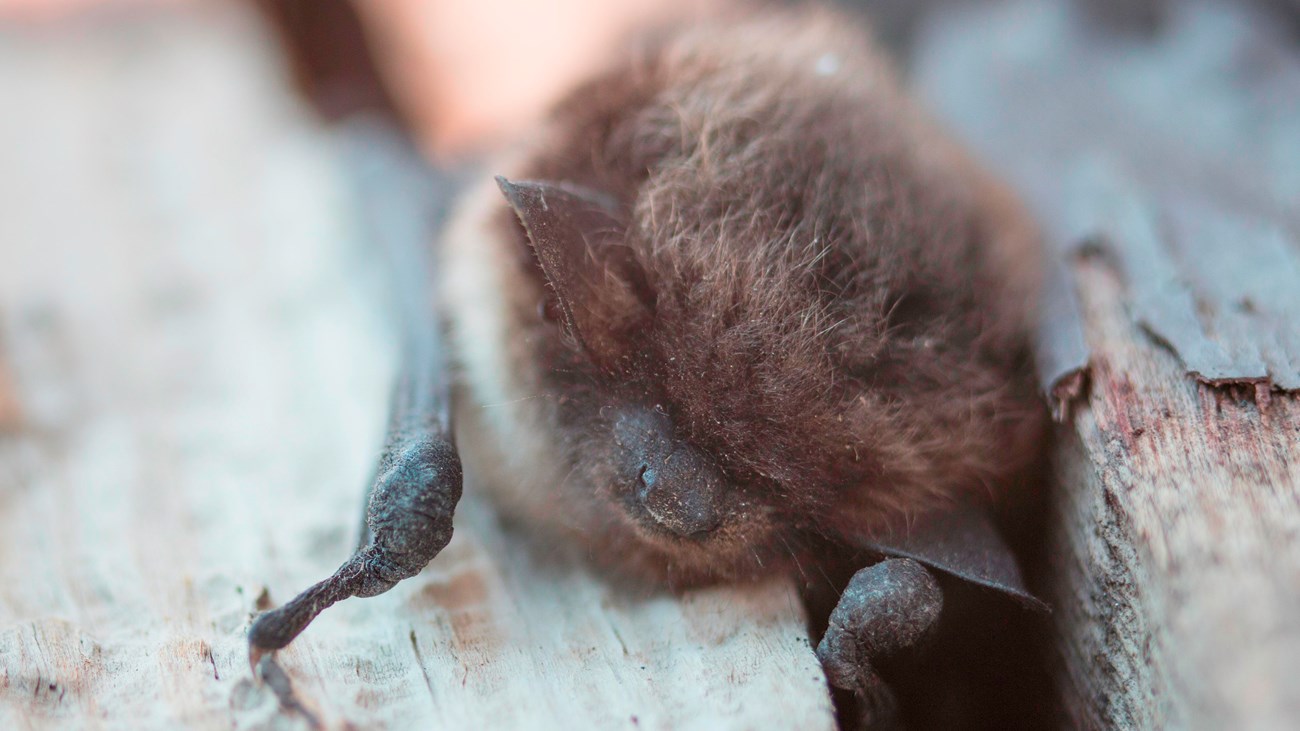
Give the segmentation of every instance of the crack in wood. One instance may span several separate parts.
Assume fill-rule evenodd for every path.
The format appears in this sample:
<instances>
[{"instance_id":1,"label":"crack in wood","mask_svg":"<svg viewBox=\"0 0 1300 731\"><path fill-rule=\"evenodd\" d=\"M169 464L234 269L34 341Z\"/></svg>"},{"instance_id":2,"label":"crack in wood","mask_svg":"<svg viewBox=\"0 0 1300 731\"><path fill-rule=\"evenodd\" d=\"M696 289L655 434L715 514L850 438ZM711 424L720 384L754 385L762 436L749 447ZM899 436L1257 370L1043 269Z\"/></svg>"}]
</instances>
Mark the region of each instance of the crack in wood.
<instances>
[{"instance_id":1,"label":"crack in wood","mask_svg":"<svg viewBox=\"0 0 1300 731\"><path fill-rule=\"evenodd\" d=\"M411 627L409 633L409 641L422 676L431 699L436 698L437 694L434 688L434 685L430 677L423 657L418 645L417 637L414 627Z\"/></svg>"}]
</instances>

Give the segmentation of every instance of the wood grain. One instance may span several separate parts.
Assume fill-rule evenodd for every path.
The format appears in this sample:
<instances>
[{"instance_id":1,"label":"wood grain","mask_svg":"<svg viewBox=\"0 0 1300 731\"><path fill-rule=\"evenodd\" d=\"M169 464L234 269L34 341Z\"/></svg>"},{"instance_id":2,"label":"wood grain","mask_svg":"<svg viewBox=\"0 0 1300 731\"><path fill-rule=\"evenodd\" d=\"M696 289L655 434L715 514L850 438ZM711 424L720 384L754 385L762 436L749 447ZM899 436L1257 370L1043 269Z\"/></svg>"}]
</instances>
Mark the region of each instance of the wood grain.
<instances>
[{"instance_id":1,"label":"wood grain","mask_svg":"<svg viewBox=\"0 0 1300 731\"><path fill-rule=\"evenodd\" d=\"M429 570L380 598L345 603L327 613L280 658L301 709L285 708L273 689L251 678L243 637L252 613L330 572L351 550L361 495L379 441L396 351L379 259L360 236L334 139L297 107L265 33L239 7L219 3L148 17L124 15L61 29L0 32L0 174L0 333L24 417L20 431L0 438L0 728L307 728L314 717L325 728L832 728L831 706L794 591L784 582L671 596L634 594L589 575L578 560L505 531L471 494L463 504L454 541Z\"/></svg>"},{"instance_id":2,"label":"wood grain","mask_svg":"<svg viewBox=\"0 0 1300 731\"><path fill-rule=\"evenodd\" d=\"M938 111L967 141L1013 180L1038 213L1050 240L1062 253L1082 245L1104 245L1120 227L1125 244L1111 248L1133 288L1133 317L1175 350L1189 372L1212 383L1259 383L1290 392L1300 383L1300 348L1290 324L1300 317L1300 304L1287 286L1299 264L1300 221L1295 204L1300 190L1300 59L1290 38L1271 16L1248 4L1203 0L1168 5L1160 32L1151 38L1108 34L1085 23L1071 3L1053 0L1040 3L1009 2L990 12L952 11L928 30L918 62L917 78ZM1039 354L1046 378L1074 371L1053 366L1077 360L1065 319L1045 327ZM1047 294L1050 312L1070 312L1054 302L1074 295L1058 286ZM1240 283L1259 288L1266 309L1257 310Z\"/></svg>"},{"instance_id":3,"label":"wood grain","mask_svg":"<svg viewBox=\"0 0 1300 731\"><path fill-rule=\"evenodd\" d=\"M1011 2L985 13L953 13L929 30L917 73L937 109L1031 201L1059 258L1058 296L1078 302L1074 311L1049 308L1039 344L1042 363L1076 327L1086 337L1090 390L1079 389L1059 435L1047 550L1047 598L1053 603L1060 698L1074 728L1295 729L1300 711L1300 396L1295 392L1300 248L1295 204L1300 194L1300 55L1280 29L1249 4L1189 0L1168 4L1159 30L1151 35L1115 34L1084 24L1066 2Z\"/></svg>"},{"instance_id":4,"label":"wood grain","mask_svg":"<svg viewBox=\"0 0 1300 731\"><path fill-rule=\"evenodd\" d=\"M1075 270L1083 296L1088 335L1094 352L1091 396L1077 413L1055 464L1059 484L1051 540L1054 595L1066 704L1080 728L1290 728L1300 716L1300 480L1300 400L1283 395L1261 405L1250 388L1233 394L1185 377L1177 361L1128 320L1122 280L1100 259L1080 261Z\"/></svg>"}]
</instances>

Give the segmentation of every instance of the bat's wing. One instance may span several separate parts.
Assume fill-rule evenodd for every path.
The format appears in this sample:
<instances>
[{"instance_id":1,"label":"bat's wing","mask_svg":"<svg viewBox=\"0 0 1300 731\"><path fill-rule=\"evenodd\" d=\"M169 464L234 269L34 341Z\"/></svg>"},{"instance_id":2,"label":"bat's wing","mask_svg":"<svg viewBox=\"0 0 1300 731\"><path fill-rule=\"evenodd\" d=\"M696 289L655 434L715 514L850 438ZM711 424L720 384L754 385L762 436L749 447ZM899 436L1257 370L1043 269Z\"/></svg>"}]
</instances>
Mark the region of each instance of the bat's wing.
<instances>
[{"instance_id":1,"label":"bat's wing","mask_svg":"<svg viewBox=\"0 0 1300 731\"><path fill-rule=\"evenodd\" d=\"M249 630L250 663L259 668L261 656L287 646L323 609L350 596L372 597L419 573L445 546L452 536L454 510L461 496L463 475L450 424L450 381L435 290L438 279L431 247L445 221L449 202L458 187L454 175L428 166L396 114L367 50L355 9L347 0L262 0L261 4L278 27L297 73L300 87L324 118L333 121L344 170L354 182L353 201L361 232L390 263L390 290L402 343L401 367L389 411L388 433L366 501L366 518L358 550L331 576L305 590L282 607L259 615Z\"/></svg>"},{"instance_id":2,"label":"bat's wing","mask_svg":"<svg viewBox=\"0 0 1300 731\"><path fill-rule=\"evenodd\" d=\"M921 520L906 527L862 537L853 541L857 546L889 557L910 558L941 574L1003 595L1029 610L1042 613L1050 611L1048 605L1030 593L1026 587L1016 558L992 522L986 509L963 502L945 510L933 512Z\"/></svg>"}]
</instances>

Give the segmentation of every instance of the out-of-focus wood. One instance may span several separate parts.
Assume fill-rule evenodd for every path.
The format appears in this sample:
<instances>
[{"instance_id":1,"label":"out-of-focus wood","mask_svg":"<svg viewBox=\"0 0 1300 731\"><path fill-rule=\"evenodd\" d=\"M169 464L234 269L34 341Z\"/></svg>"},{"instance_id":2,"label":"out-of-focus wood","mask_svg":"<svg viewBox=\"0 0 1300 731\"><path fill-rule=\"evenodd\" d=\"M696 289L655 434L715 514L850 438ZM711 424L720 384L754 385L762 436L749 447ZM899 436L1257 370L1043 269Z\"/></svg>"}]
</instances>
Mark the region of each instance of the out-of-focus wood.
<instances>
[{"instance_id":1,"label":"out-of-focus wood","mask_svg":"<svg viewBox=\"0 0 1300 731\"><path fill-rule=\"evenodd\" d=\"M1081 21L1075 6L1062 2L1012 2L989 11L944 16L923 41L917 73L934 107L1031 201L1060 260L1059 286L1072 289L1080 305L1047 325L1039 350L1056 349L1053 330L1078 327L1086 337L1090 388L1078 388L1059 437L1046 560L1046 596L1053 604L1060 700L1076 728L1288 729L1300 719L1300 376L1300 218L1300 52L1260 8L1248 3L1185 0L1171 4L1153 35L1116 34Z\"/></svg>"},{"instance_id":2,"label":"out-of-focus wood","mask_svg":"<svg viewBox=\"0 0 1300 731\"><path fill-rule=\"evenodd\" d=\"M13 380L10 374L3 350L0 350L0 434L17 431L21 422L21 412L14 386Z\"/></svg>"},{"instance_id":3,"label":"out-of-focus wood","mask_svg":"<svg viewBox=\"0 0 1300 731\"><path fill-rule=\"evenodd\" d=\"M20 432L0 437L0 729L306 728L314 717L325 728L832 728L824 677L807 642L798 600L787 583L696 592L681 598L638 594L594 578L570 557L505 532L472 494L463 502L455 540L427 571L379 598L349 601L328 611L280 658L301 711L289 709L249 673L244 635L253 612L327 574L349 553L384 416L396 347L387 315L381 257L362 239L334 140L301 109L253 16L234 4L212 4L158 18L124 17L107 24L0 33L0 201L0 334L25 417Z\"/></svg>"}]
</instances>

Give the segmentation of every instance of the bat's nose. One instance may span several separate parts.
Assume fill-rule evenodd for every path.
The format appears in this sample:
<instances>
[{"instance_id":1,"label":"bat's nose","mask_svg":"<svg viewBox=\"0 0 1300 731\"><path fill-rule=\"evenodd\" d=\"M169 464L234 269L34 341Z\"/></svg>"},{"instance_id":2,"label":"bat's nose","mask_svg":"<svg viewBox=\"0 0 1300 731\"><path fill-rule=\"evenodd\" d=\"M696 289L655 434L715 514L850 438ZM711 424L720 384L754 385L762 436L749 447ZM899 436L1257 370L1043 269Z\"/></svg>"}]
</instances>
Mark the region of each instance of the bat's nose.
<instances>
[{"instance_id":1,"label":"bat's nose","mask_svg":"<svg viewBox=\"0 0 1300 731\"><path fill-rule=\"evenodd\" d=\"M688 445L681 444L662 463L643 465L636 488L636 498L647 515L663 528L682 537L701 537L719 526L721 514L719 504L722 494L722 474L708 459Z\"/></svg>"},{"instance_id":2,"label":"bat's nose","mask_svg":"<svg viewBox=\"0 0 1300 731\"><path fill-rule=\"evenodd\" d=\"M712 459L687 441L677 438L672 421L662 409L628 406L621 409L614 421L614 440L623 449L621 474L631 489L624 493L631 510L664 530L682 537L702 538L720 525L724 516L725 475Z\"/></svg>"}]
</instances>

